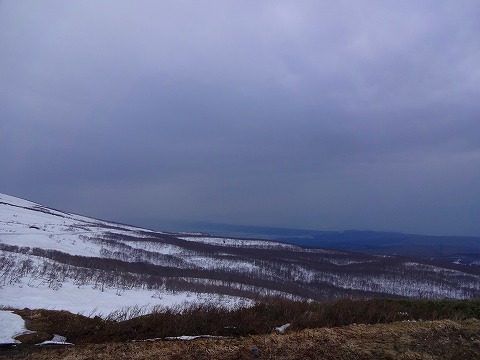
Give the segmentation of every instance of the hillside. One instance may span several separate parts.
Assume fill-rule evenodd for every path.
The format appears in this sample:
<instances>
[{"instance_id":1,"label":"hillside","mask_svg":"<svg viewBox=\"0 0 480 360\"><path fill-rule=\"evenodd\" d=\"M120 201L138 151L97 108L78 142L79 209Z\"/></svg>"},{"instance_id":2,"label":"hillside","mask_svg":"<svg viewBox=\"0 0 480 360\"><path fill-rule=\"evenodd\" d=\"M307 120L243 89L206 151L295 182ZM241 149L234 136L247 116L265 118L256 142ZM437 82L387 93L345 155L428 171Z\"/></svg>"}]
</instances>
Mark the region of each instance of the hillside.
<instances>
[{"instance_id":1,"label":"hillside","mask_svg":"<svg viewBox=\"0 0 480 360\"><path fill-rule=\"evenodd\" d=\"M329 360L352 359L431 359L435 360L446 359L477 359L480 352L480 320L473 320L456 321L446 320L416 323L409 322L371 325L352 325L344 327L311 329L280 335L275 334L259 335L243 338L215 339L201 339L189 341L123 342L77 345L69 347L33 349L29 351L19 352L14 358L19 360L68 359L84 360L97 358L100 353L103 359L172 359L193 360L210 359L227 360L256 359L280 359L284 360L303 359L320 359ZM9 352L6 356L13 356Z\"/></svg>"},{"instance_id":2,"label":"hillside","mask_svg":"<svg viewBox=\"0 0 480 360\"><path fill-rule=\"evenodd\" d=\"M31 310L0 311L0 316L4 321L10 319L0 331L0 338L22 341L15 346L0 346L0 356L14 356L18 359L92 359L100 355L105 359L250 359L254 358L267 359L476 359L480 351L480 302L469 300L350 300L346 299L327 302L297 302L276 298L261 302L251 307L232 310L221 309L210 306L193 306L183 311L165 311L121 321L108 320L75 315L65 311ZM51 342L52 338L57 342L55 347ZM25 325L29 331L25 334Z\"/></svg>"},{"instance_id":3,"label":"hillside","mask_svg":"<svg viewBox=\"0 0 480 360\"><path fill-rule=\"evenodd\" d=\"M145 313L157 306L172 306L191 302L211 303L219 306L234 307L249 304L251 300L264 296L281 296L297 299L329 299L350 296L367 298L378 297L401 297L471 299L480 297L480 277L478 268L452 264L413 260L406 257L362 254L336 250L310 249L275 241L219 237L196 233L178 233L160 232L99 220L55 210L26 200L0 194L0 306L63 309L90 315L98 314L104 316L123 307L138 305Z\"/></svg>"}]
</instances>

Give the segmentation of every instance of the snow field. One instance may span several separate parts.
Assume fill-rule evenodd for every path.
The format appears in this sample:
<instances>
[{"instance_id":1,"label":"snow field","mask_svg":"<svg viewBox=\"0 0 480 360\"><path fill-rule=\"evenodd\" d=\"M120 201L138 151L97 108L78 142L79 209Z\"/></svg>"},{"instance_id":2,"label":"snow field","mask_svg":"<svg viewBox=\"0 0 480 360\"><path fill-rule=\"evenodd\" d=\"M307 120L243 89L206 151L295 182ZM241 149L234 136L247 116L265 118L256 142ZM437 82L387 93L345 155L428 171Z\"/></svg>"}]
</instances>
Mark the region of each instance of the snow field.
<instances>
[{"instance_id":1,"label":"snow field","mask_svg":"<svg viewBox=\"0 0 480 360\"><path fill-rule=\"evenodd\" d=\"M5 286L0 290L2 295L0 301L0 305L18 309L27 308L32 308L54 310L65 310L91 317L95 316L106 317L110 314L118 311L123 308L135 307L142 308L145 313L153 311L156 307L169 308L187 306L195 303L208 304L230 308L244 306L246 299L230 296L202 293L180 292L171 292L159 290L134 289L120 290L113 288L95 288L90 285L78 286L70 282L64 282L60 288L53 290L46 285L38 282L28 285L22 282Z\"/></svg>"}]
</instances>

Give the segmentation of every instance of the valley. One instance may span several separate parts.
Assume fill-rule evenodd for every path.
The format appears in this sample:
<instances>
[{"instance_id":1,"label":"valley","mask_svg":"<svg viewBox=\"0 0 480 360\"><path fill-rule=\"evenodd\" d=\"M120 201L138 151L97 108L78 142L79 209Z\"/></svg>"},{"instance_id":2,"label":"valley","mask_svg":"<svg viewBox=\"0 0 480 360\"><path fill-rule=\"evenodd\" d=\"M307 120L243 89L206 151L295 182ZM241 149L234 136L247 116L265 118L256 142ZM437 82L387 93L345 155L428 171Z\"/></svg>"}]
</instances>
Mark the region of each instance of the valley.
<instances>
[{"instance_id":1,"label":"valley","mask_svg":"<svg viewBox=\"0 0 480 360\"><path fill-rule=\"evenodd\" d=\"M373 255L319 248L307 248L277 241L220 237L201 233L177 233L159 232L67 213L6 195L0 195L0 288L1 294L0 305L16 308L42 308L73 311L79 313L105 316L123 307L137 306L147 312L158 306L171 306L199 302L208 302L227 307L242 306L262 297L279 296L291 299L325 300L346 297L366 298L383 297L406 297L440 299L478 299L480 292L480 271L477 267L377 254Z\"/></svg>"}]
</instances>

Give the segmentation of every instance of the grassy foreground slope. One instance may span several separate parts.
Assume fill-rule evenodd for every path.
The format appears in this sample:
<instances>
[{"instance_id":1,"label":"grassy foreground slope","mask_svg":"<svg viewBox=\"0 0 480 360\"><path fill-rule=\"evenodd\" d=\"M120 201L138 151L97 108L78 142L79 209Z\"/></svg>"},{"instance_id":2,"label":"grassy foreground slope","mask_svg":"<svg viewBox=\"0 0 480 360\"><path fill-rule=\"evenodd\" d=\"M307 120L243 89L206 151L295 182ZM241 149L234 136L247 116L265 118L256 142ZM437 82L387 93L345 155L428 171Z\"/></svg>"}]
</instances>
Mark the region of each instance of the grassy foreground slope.
<instances>
[{"instance_id":1,"label":"grassy foreground slope","mask_svg":"<svg viewBox=\"0 0 480 360\"><path fill-rule=\"evenodd\" d=\"M352 325L344 327L309 329L291 332L284 335L273 334L224 339L203 339L191 341L121 342L77 345L67 348L54 348L37 350L15 356L16 359L76 359L162 359L205 360L216 359L220 360L247 359L281 359L285 360L302 359L434 359L478 359L480 354L480 321L475 319L457 321L445 320L418 322L398 322L387 324L365 325Z\"/></svg>"},{"instance_id":2,"label":"grassy foreground slope","mask_svg":"<svg viewBox=\"0 0 480 360\"><path fill-rule=\"evenodd\" d=\"M38 310L23 309L15 311L26 320L27 328L37 332L19 337L23 344L18 349L2 354L20 359L92 359L100 356L104 359L250 359L458 359L480 359L480 301L400 300L379 299L369 300L350 300L346 299L330 302L296 302L279 299L270 299L250 308L231 310L199 305L181 309L166 309L153 314L124 319L135 314L134 309L128 314L119 312L116 319L89 318L64 311ZM33 344L52 338L52 334L60 334L77 345L67 348L37 348ZM186 341L166 341L166 336L214 334L223 338ZM276 334L274 328L287 323L291 324L286 334ZM154 337L157 341L143 341Z\"/></svg>"}]
</instances>

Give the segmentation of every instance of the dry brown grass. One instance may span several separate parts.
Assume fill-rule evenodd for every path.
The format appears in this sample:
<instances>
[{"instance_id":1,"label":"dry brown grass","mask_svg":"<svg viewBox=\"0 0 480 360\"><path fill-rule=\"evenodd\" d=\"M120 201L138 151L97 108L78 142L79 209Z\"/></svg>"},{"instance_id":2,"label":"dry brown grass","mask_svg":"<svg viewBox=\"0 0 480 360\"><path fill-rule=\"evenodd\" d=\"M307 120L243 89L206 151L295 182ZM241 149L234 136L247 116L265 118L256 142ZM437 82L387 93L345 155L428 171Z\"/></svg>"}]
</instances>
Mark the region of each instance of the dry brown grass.
<instances>
[{"instance_id":1,"label":"dry brown grass","mask_svg":"<svg viewBox=\"0 0 480 360\"><path fill-rule=\"evenodd\" d=\"M86 344L63 348L53 348L37 349L14 356L18 360L66 359L71 360L116 359L157 359L190 360L216 359L220 360L265 359L291 360L296 359L421 359L460 359L464 360L480 358L480 321L475 319L456 321L449 320L416 322L397 322L389 324L363 325L352 325L343 327L310 329L290 332L284 335L270 334L227 339L203 339L186 342L178 341L134 342L130 341L98 344ZM250 350L256 346L262 354L256 358Z\"/></svg>"},{"instance_id":2,"label":"dry brown grass","mask_svg":"<svg viewBox=\"0 0 480 360\"><path fill-rule=\"evenodd\" d=\"M480 301L433 301L376 299L372 300L341 300L325 303L292 302L280 299L271 299L250 308L230 310L198 305L180 311L165 309L161 312L118 322L72 314L66 311L34 310L25 309L15 311L26 320L27 328L37 332L18 338L24 343L15 350L0 350L0 356L14 356L18 359L217 359L256 359L251 350L254 346L261 351L261 359L480 359ZM171 336L200 334L231 335L231 338L215 339L204 339L187 342L160 341L154 342L133 342L133 340ZM76 345L70 348L54 348L40 349L31 345L51 338L53 334L61 334ZM286 335L272 334L273 327L288 323L293 324ZM418 319L434 321L404 321Z\"/></svg>"},{"instance_id":3,"label":"dry brown grass","mask_svg":"<svg viewBox=\"0 0 480 360\"><path fill-rule=\"evenodd\" d=\"M480 318L480 301L435 301L378 299L368 300L356 300L346 299L321 303L295 302L276 298L260 303L253 307L231 310L199 304L183 309L164 309L160 312L136 317L132 319L123 321L106 320L77 315L64 311L38 310L21 310L15 311L26 320L28 329L37 331L37 333L23 338L23 342L36 343L51 337L54 333L66 336L68 340L77 344L115 342L172 336L205 334L225 336L243 336L269 334L273 328L291 322L291 330L297 331L311 328L336 327L354 324L368 324L387 323L405 320L426 320Z\"/></svg>"}]
</instances>

